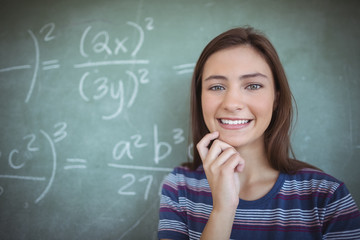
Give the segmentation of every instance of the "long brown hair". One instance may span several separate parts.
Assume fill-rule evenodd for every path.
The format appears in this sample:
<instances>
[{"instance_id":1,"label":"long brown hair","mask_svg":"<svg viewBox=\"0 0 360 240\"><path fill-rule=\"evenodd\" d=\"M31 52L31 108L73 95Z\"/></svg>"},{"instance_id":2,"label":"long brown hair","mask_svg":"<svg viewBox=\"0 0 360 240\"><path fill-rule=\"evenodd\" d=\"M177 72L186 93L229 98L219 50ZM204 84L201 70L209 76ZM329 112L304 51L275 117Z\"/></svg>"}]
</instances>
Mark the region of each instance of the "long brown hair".
<instances>
[{"instance_id":1,"label":"long brown hair","mask_svg":"<svg viewBox=\"0 0 360 240\"><path fill-rule=\"evenodd\" d=\"M208 58L213 54L218 51L240 45L248 45L252 47L264 57L272 72L278 97L271 121L265 133L265 149L270 165L275 169L287 173L293 173L302 168L315 168L312 165L296 160L290 142L290 134L293 115L293 98L286 76L285 72L275 49L269 40L261 33L249 27L237 28L231 29L221 34L208 43L202 52L196 64L192 78L191 89L191 101L192 127L192 138L194 145L196 145L209 131L203 118L201 101L202 81L202 75L204 66ZM193 161L190 167L195 169L202 164L201 158L195 146L193 156ZM288 157L291 152L292 158Z\"/></svg>"}]
</instances>

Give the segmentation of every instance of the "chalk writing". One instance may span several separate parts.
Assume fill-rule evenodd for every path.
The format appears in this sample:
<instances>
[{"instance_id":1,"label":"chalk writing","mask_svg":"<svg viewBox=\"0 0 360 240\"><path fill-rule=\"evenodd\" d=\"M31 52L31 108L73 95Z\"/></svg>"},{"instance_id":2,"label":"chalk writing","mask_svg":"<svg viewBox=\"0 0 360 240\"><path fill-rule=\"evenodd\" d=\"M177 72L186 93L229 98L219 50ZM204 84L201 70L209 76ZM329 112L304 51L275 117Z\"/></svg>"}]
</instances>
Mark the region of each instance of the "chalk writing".
<instances>
[{"instance_id":1,"label":"chalk writing","mask_svg":"<svg viewBox=\"0 0 360 240\"><path fill-rule=\"evenodd\" d=\"M113 60L105 61L89 62L77 64L74 64L74 68L83 68L96 67L107 66L126 65L140 65L149 64L150 61L149 60L137 59L132 59L128 60Z\"/></svg>"},{"instance_id":2,"label":"chalk writing","mask_svg":"<svg viewBox=\"0 0 360 240\"><path fill-rule=\"evenodd\" d=\"M29 159L26 158L22 160L20 160L14 156L18 156L20 152L19 151L18 149L14 149L9 153L8 162L9 166L13 169L19 169L25 166L26 163ZM32 146L35 140L36 140L36 136L35 134L31 134L23 137L23 140L27 140L28 139L26 150L30 152L34 152L39 151L39 147L36 147Z\"/></svg>"},{"instance_id":3,"label":"chalk writing","mask_svg":"<svg viewBox=\"0 0 360 240\"><path fill-rule=\"evenodd\" d=\"M185 74L192 73L194 69L195 65L195 63L191 63L187 64L184 64L173 66L173 68L176 72L176 74L180 75Z\"/></svg>"},{"instance_id":4,"label":"chalk writing","mask_svg":"<svg viewBox=\"0 0 360 240\"><path fill-rule=\"evenodd\" d=\"M47 179L44 177L40 177L26 176L14 175L10 175L2 174L1 176L0 174L0 178L5 179L15 179L19 180L36 181L44 181Z\"/></svg>"},{"instance_id":5,"label":"chalk writing","mask_svg":"<svg viewBox=\"0 0 360 240\"><path fill-rule=\"evenodd\" d=\"M51 74L59 74L74 70L77 75L72 79L74 85L68 88L70 94L75 92L75 104L86 104L91 103L96 116L105 121L113 120L123 114L131 120L126 111L136 105L139 93L154 82L148 66L152 61L142 55L142 50L146 44L147 34L157 27L152 16L141 19L137 18L138 22L130 21L125 21L119 31L110 31L103 27L99 27L94 24L82 26L76 39L75 46L75 52L79 58L69 59L61 59L66 55L51 56L51 52L44 48L58 44L64 32L59 32L55 22L42 23L40 26L25 30L25 39L29 44L23 46L30 46L30 62L19 62L13 66L5 66L0 69L0 73L6 74L13 71L24 71L24 76L29 76L23 84L23 95L20 99L25 106L26 111L40 113L34 124L29 121L29 126L38 126L34 130L22 132L15 143L9 143L8 149L0 149L1 170L0 175L0 200L13 200L11 195L15 190L22 191L20 206L27 209L34 205L39 208L44 205L39 203L48 197L64 189L62 176L81 173L79 176L85 176L92 167L101 168L101 163L110 170L119 172L119 178L114 184L114 194L119 198L132 197L147 201L154 195L158 195L160 191L159 178L163 178L173 168L161 166L171 156L174 147L185 142L184 129L175 126L165 131L161 125L150 123L149 132L135 132L126 136L127 131L118 133L117 138L109 147L108 151L111 162L106 162L93 159L81 151L82 147L63 148L61 143L79 132L69 129L68 123L63 121L55 122L50 128L46 127L46 119L41 119L42 115L41 101L46 101L39 92L53 91L56 87L46 84L54 79ZM181 74L190 72L191 64L173 68ZM142 216L119 238L121 239L143 220ZM46 109L45 115L56 118L56 115ZM111 74L115 71L106 71L110 68L117 69L116 75ZM148 162L144 162L145 155L149 157ZM17 190L18 183L24 186ZM71 144L76 144L74 140L70 139ZM88 146L86 142L81 142L84 146ZM64 152L72 155L63 156ZM64 73L64 80L68 76ZM67 152L71 149L76 152Z\"/></svg>"},{"instance_id":6,"label":"chalk writing","mask_svg":"<svg viewBox=\"0 0 360 240\"><path fill-rule=\"evenodd\" d=\"M118 79L110 79L106 76L93 76L94 74L89 71L85 72L81 77L79 83L79 93L82 99L87 102L92 101L99 101L108 99L117 103L113 112L100 114L103 120L110 120L116 118L122 113L125 107L130 108L135 102L140 84L146 84L150 82L149 77L149 72L147 68L142 68L135 70L125 70L126 76ZM126 34L122 37L112 37L108 31L102 30L94 30L93 26L89 26L84 30L80 39L79 49L81 57L88 58L92 55L104 54L108 56L125 56L129 59L121 59L98 61L89 61L82 63L74 64L74 68L93 68L105 66L124 65L128 65L149 64L149 60L145 59L134 59L140 50L144 42L145 36L144 30L139 24L129 21L125 24L133 29L137 32L138 39L135 44L128 44L130 37ZM153 18L146 18L146 28L149 32L154 29ZM132 43L135 41L131 39Z\"/></svg>"},{"instance_id":7,"label":"chalk writing","mask_svg":"<svg viewBox=\"0 0 360 240\"><path fill-rule=\"evenodd\" d=\"M40 54L39 43L34 33L30 30L28 30L28 32L32 39L34 43L35 55L35 63L34 70L30 86L24 103L28 103L30 99L36 83L39 67L40 58ZM41 33L45 32L45 35L43 40L47 42L53 40L55 37L52 35L55 28L55 24L54 23L50 23L45 25L41 28L39 32ZM48 70L57 68L59 67L53 67L53 66L49 68L47 67L46 66L44 70ZM47 65L49 61L45 61L45 65ZM49 30L46 32L47 28ZM57 66L59 66L58 63Z\"/></svg>"},{"instance_id":8,"label":"chalk writing","mask_svg":"<svg viewBox=\"0 0 360 240\"><path fill-rule=\"evenodd\" d=\"M122 176L123 180L125 178L129 178L129 181L122 187L118 190L118 193L121 195L133 195L137 194L133 191L129 192L130 191L124 191L128 188L136 181L135 176L132 174L126 174Z\"/></svg>"},{"instance_id":9,"label":"chalk writing","mask_svg":"<svg viewBox=\"0 0 360 240\"><path fill-rule=\"evenodd\" d=\"M25 148L20 146L11 150L8 155L8 166L13 170L18 171L24 168L29 164L31 164L31 160L33 159L33 153L42 151L46 147L40 144L39 138L41 137L45 139L48 144L51 154L51 160L52 166L50 176L48 179L44 176L26 176L15 174L0 174L0 179L6 179L32 181L48 181L44 189L40 194L34 201L35 204L42 200L46 195L50 189L52 185L55 178L57 161L57 156L55 147L55 143L62 141L67 135L66 130L67 124L64 122L60 122L53 125L54 131L53 138L44 130L40 129L38 134L33 133L26 135L22 138L23 142L22 141L21 145L25 145ZM2 186L2 192L5 191ZM0 157L2 157L1 153Z\"/></svg>"},{"instance_id":10,"label":"chalk writing","mask_svg":"<svg viewBox=\"0 0 360 240\"><path fill-rule=\"evenodd\" d=\"M138 149L143 148L148 146L148 143L142 141L142 135L137 134L130 137L131 140L123 140L116 143L112 151L113 159L117 161L121 160L125 155L129 160L134 158L132 153L134 149ZM172 148L171 144L169 142L159 141L158 126L155 124L153 127L153 149L154 153L153 160L155 164L159 164L160 161L166 158L171 154ZM179 128L175 128L172 132L174 133L173 138L175 144L179 144L184 142L183 130Z\"/></svg>"},{"instance_id":11,"label":"chalk writing","mask_svg":"<svg viewBox=\"0 0 360 240\"><path fill-rule=\"evenodd\" d=\"M53 135L54 139L55 144L56 143L62 141L65 137L66 139L67 134L66 130L67 126L67 123L65 122L59 122L54 125L54 129L56 130Z\"/></svg>"},{"instance_id":12,"label":"chalk writing","mask_svg":"<svg viewBox=\"0 0 360 240\"><path fill-rule=\"evenodd\" d=\"M111 100L113 100L118 103L113 113L103 114L101 119L108 120L113 119L121 114L125 104L128 109L133 105L138 93L139 84L146 84L149 82L147 69L140 69L135 73L131 71L126 71L127 77L119 79L114 81L110 81L108 77L104 76L97 76L93 77L89 72L85 72L82 76L79 82L79 93L82 99L88 103L91 99L95 101L99 101L107 97ZM126 96L128 99L126 102Z\"/></svg>"},{"instance_id":13,"label":"chalk writing","mask_svg":"<svg viewBox=\"0 0 360 240\"><path fill-rule=\"evenodd\" d=\"M0 179L18 180L38 182L48 181L42 192L38 195L34 201L35 204L39 203L46 195L50 190L54 182L57 169L57 156L55 144L65 139L68 135L66 122L59 122L53 125L53 133L49 134L45 131L40 129L38 134L33 133L25 135L22 139L24 148L15 148L10 151L8 155L8 164L11 169L18 170L25 167L29 162L33 156L32 154L22 154L20 149L29 153L33 153L43 151L44 145L40 144L39 137L45 139L50 149L52 166L50 175L49 177L41 176L30 176L1 174ZM152 141L146 141L141 134L135 134L129 137L129 140L123 140L116 143L113 149L113 157L116 161L120 160L126 156L130 159L135 159L131 152L135 149L143 149L152 146L154 153L153 161L157 164L162 160L169 156L172 150L172 144L179 144L184 142L183 130L180 128L175 128L170 132L173 138L172 143L159 140L159 132L157 124L153 125L153 132ZM148 200L154 177L153 175L146 175L142 177L137 177L131 173L126 173L122 175L123 182L118 190L118 194L124 196L134 196L142 191L144 200ZM170 172L173 168L156 167L108 163L109 167L118 169L154 172ZM87 169L87 160L82 158L66 158L66 164L63 168L64 170ZM3 186L0 186L0 197L5 193ZM142 184L145 188L139 190L135 185ZM28 202L24 202L24 206L29 207ZM0 152L0 158L3 157L3 152Z\"/></svg>"},{"instance_id":14,"label":"chalk writing","mask_svg":"<svg viewBox=\"0 0 360 240\"><path fill-rule=\"evenodd\" d=\"M46 71L47 70L56 69L60 68L59 61L60 60L55 59L53 60L43 61L42 63L43 67L42 69Z\"/></svg>"},{"instance_id":15,"label":"chalk writing","mask_svg":"<svg viewBox=\"0 0 360 240\"><path fill-rule=\"evenodd\" d=\"M36 84L38 74L40 66L40 52L39 41L36 36L36 34L30 29L27 31L34 44L34 66L28 64L8 67L0 69L0 73L18 70L31 69L33 66L33 71L31 80L30 85L25 98L25 103L28 103L33 93L34 88ZM55 23L48 23L43 26L39 31L39 35L45 35L42 40L46 43L55 39L54 33L55 27ZM42 70L48 70L60 68L59 60L56 59L52 60L42 61Z\"/></svg>"},{"instance_id":16,"label":"chalk writing","mask_svg":"<svg viewBox=\"0 0 360 240\"><path fill-rule=\"evenodd\" d=\"M32 94L36 81L39 67L40 55L39 46L38 41L34 34L31 30L27 30L30 35L34 43L35 53L35 64L32 78L29 90L26 97L25 102L26 103L28 103Z\"/></svg>"},{"instance_id":17,"label":"chalk writing","mask_svg":"<svg viewBox=\"0 0 360 240\"><path fill-rule=\"evenodd\" d=\"M146 176L145 176L139 179L138 181L141 182L147 181L146 189L144 193L144 200L147 200L149 195L150 189L153 181L153 177L152 175L148 175Z\"/></svg>"},{"instance_id":18,"label":"chalk writing","mask_svg":"<svg viewBox=\"0 0 360 240\"><path fill-rule=\"evenodd\" d=\"M0 73L5 72L7 72L17 70L30 69L31 67L31 65L22 65L18 66L14 66L0 69Z\"/></svg>"},{"instance_id":19,"label":"chalk writing","mask_svg":"<svg viewBox=\"0 0 360 240\"><path fill-rule=\"evenodd\" d=\"M167 172L171 172L172 170L172 168L156 167L140 166L128 165L120 164L108 163L108 166L113 168L126 169L137 170L146 171L150 171L155 172L153 171Z\"/></svg>"},{"instance_id":20,"label":"chalk writing","mask_svg":"<svg viewBox=\"0 0 360 240\"><path fill-rule=\"evenodd\" d=\"M133 144L134 148L135 148L139 149L147 146L149 144L145 143L140 143L142 139L142 136L138 134L137 134L130 137L131 141L121 141L117 143L113 149L113 152L112 152L114 160L118 160L122 159L125 154L129 159L133 159L133 157L131 153L131 147Z\"/></svg>"},{"instance_id":21,"label":"chalk writing","mask_svg":"<svg viewBox=\"0 0 360 240\"><path fill-rule=\"evenodd\" d=\"M40 129L41 134L46 138L50 146L52 154L52 161L53 165L51 175L47 185L43 192L40 195L35 201L35 203L37 203L41 200L43 199L50 189L52 185L55 178L56 171L57 165L57 157L55 148L54 143L51 138L45 131L41 130Z\"/></svg>"},{"instance_id":22,"label":"chalk writing","mask_svg":"<svg viewBox=\"0 0 360 240\"><path fill-rule=\"evenodd\" d=\"M93 27L91 26L86 27L81 36L80 41L80 53L82 57L87 58L92 54L104 54L110 56L128 55L128 59L119 59L79 63L73 64L74 68L91 68L104 66L149 64L150 61L146 59L134 59L140 51L145 39L145 32L142 26L134 22L129 21L125 24L138 34L132 34L132 36L138 35L136 40L128 36L112 38L109 32L102 30L96 31L92 35ZM33 69L30 85L25 98L25 103L29 102L32 96L37 80L39 69L46 71L57 69L61 67L59 59L53 59L41 61L39 40L34 32L29 29L28 33L34 44L34 65L27 64L7 67L0 69L0 73L18 70ZM124 92L128 92L124 88L124 84L121 79L117 84L113 84L112 87L106 85L104 78L96 82L104 84L100 86L101 94L108 89L112 90L114 100L118 100L118 108L112 113L103 115L102 118L106 120L112 119L120 115L123 109L124 99ZM145 84L149 82L148 76L149 72L147 69L143 68L136 71L126 71L127 79L133 81L134 85L131 95L126 107L131 107L135 100L137 93L139 84ZM56 39L55 31L57 26L51 21L40 28L39 33L42 41L49 42ZM80 80L79 91L83 100L88 101L89 99L83 90L83 83L90 73L85 71ZM148 32L154 29L154 19L148 16L145 20L145 28ZM131 43L136 42L136 44L128 44L128 39ZM119 85L116 88L115 94L115 85Z\"/></svg>"},{"instance_id":23,"label":"chalk writing","mask_svg":"<svg viewBox=\"0 0 360 240\"><path fill-rule=\"evenodd\" d=\"M118 190L118 194L120 195L124 195L131 196L138 194L131 188L136 182L136 178L134 174L127 173L122 176L123 179L128 179L128 181ZM151 175L147 175L143 177L139 179L138 178L138 182L142 182L147 181L146 187L144 193L144 200L147 200L153 180L153 176Z\"/></svg>"},{"instance_id":24,"label":"chalk writing","mask_svg":"<svg viewBox=\"0 0 360 240\"><path fill-rule=\"evenodd\" d=\"M150 31L154 29L154 19L150 17L146 17L148 18L145 18L146 23L147 21L146 28L146 29Z\"/></svg>"},{"instance_id":25,"label":"chalk writing","mask_svg":"<svg viewBox=\"0 0 360 240\"><path fill-rule=\"evenodd\" d=\"M171 145L167 142L159 142L158 133L158 129L157 125L154 125L153 131L154 135L154 162L157 164L159 164L159 162L169 156L172 150L172 149ZM165 148L165 152L161 154L161 148Z\"/></svg>"},{"instance_id":26,"label":"chalk writing","mask_svg":"<svg viewBox=\"0 0 360 240\"><path fill-rule=\"evenodd\" d=\"M135 57L143 45L144 39L145 34L143 28L138 24L134 22L128 21L126 24L136 30L138 34L138 38L134 47L132 44L126 44L130 42L134 42L134 40L128 41L130 36L118 37L112 38L108 31L95 31L92 38L90 33L93 31L93 27L89 26L85 29L82 35L80 40L80 44L79 48L81 56L88 58L90 54L100 54L113 55L126 54L130 53L130 57ZM147 23L146 28L149 31L154 29L153 22L153 18L146 18Z\"/></svg>"},{"instance_id":27,"label":"chalk writing","mask_svg":"<svg viewBox=\"0 0 360 240\"><path fill-rule=\"evenodd\" d=\"M86 166L87 160L83 159L75 158L69 158L67 159L66 160L66 161L69 165L64 166L65 171L66 170L73 169L85 169L88 167Z\"/></svg>"},{"instance_id":28,"label":"chalk writing","mask_svg":"<svg viewBox=\"0 0 360 240\"><path fill-rule=\"evenodd\" d=\"M189 159L193 160L193 151L194 145L192 142L188 147L188 153L187 151L188 155L187 153Z\"/></svg>"},{"instance_id":29,"label":"chalk writing","mask_svg":"<svg viewBox=\"0 0 360 240\"><path fill-rule=\"evenodd\" d=\"M179 144L183 142L184 142L185 138L184 135L183 137L184 131L180 128L175 128L177 129L173 129L174 137L173 135L174 142L175 144Z\"/></svg>"},{"instance_id":30,"label":"chalk writing","mask_svg":"<svg viewBox=\"0 0 360 240\"><path fill-rule=\"evenodd\" d=\"M41 28L39 32L42 34L43 33L45 33L44 41L46 41L47 42L52 40L56 37L53 35L55 28L55 23L51 22L51 23L46 24Z\"/></svg>"}]
</instances>

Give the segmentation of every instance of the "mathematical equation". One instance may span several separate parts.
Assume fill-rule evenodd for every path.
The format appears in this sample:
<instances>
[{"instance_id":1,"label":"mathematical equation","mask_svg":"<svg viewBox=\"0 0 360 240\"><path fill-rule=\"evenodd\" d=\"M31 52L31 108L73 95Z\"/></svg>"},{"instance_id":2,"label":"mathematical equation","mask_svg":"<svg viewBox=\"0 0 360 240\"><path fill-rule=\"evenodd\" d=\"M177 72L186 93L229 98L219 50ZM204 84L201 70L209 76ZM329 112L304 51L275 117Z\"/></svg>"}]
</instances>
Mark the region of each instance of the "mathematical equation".
<instances>
[{"instance_id":1,"label":"mathematical equation","mask_svg":"<svg viewBox=\"0 0 360 240\"><path fill-rule=\"evenodd\" d=\"M17 181L46 182L45 186L42 184L43 191L35 198L34 203L37 204L44 198L49 191L55 179L59 163L56 145L68 138L68 124L65 122L57 122L50 131L41 130L37 133L32 133L24 135L19 144L6 153L0 150L0 162L7 161L7 169L3 167L2 171L13 173L11 174L0 174L0 179L5 179ZM107 167L115 169L133 170L147 172L170 172L173 168L158 167L160 162L167 158L171 155L173 146L183 144L185 140L184 131L180 128L175 128L168 134L172 141L161 141L159 138L159 132L157 124L153 125L153 132L152 139L146 139L140 134L135 134L125 139L120 140L115 143L112 149L112 161L107 163ZM118 195L129 196L137 195L137 192L131 189L134 184L139 183L147 184L144 192L144 200L147 200L150 190L153 185L153 174L149 174L141 178L137 179L133 173L126 172L122 176L123 184L118 190ZM154 166L145 166L126 164L122 164L121 162L134 159L134 151L143 156L139 151L151 148L153 153L152 161ZM86 158L73 157L69 157L62 161L62 169L66 171L73 170L86 170L88 161ZM49 177L39 176L22 175L17 173L24 169L29 173L29 165L35 164L44 165L46 169L50 171ZM51 156L38 162L35 161L35 153L46 152L46 146L40 139L45 138ZM0 185L0 197L7 191ZM188 148L190 154L192 146L192 143ZM25 202L23 206L28 206L29 202ZM52 167L48 168L49 163ZM193 156L189 155L190 159Z\"/></svg>"},{"instance_id":2,"label":"mathematical equation","mask_svg":"<svg viewBox=\"0 0 360 240\"><path fill-rule=\"evenodd\" d=\"M31 112L37 91L45 91L41 88L44 73L56 76L63 72L76 73L76 79L71 79L75 84L76 88L74 92L77 97L72 103L78 105L91 103L91 109L101 121L114 122L127 110L135 106L140 92L154 83L155 78L152 74L149 58L141 58L144 44L151 33L156 31L156 25L153 17L147 17L138 22L124 21L121 27L122 31L111 31L92 25L85 26L79 33L73 59L51 58L49 46L53 46L61 42L58 26L53 21L38 28L28 29L25 35L30 47L34 49L34 55L30 55L30 60L16 59L20 63L12 66L0 66L1 81L11 83L6 74L21 71L27 73L19 80L24 87L19 90L21 95L17 101ZM62 151L63 147L75 143L71 136L77 134L75 126L64 120L52 121L49 127L38 128L13 135L7 146L0 146L0 200L8 204L16 198L12 205L20 204L25 209L40 205L49 194L57 194L54 189L57 182L62 182L66 173L78 175L92 170L94 159L81 152ZM188 148L188 157L192 158L191 154L193 145L187 146L184 129L180 127L161 129L162 124L150 123L149 132L143 133L136 132L123 134L111 142L108 149L98 151L111 157L95 165L102 171L113 174L117 177L117 181L106 183L117 197L128 199L136 198L149 203L153 193L160 196L161 186L160 180L172 170L166 163L172 156L174 148ZM172 69L176 75L191 74L195 65L191 63L175 64ZM144 219L145 214L119 238L121 239ZM109 68L116 69L116 74L109 74ZM52 81L52 77L47 77L46 81Z\"/></svg>"},{"instance_id":3,"label":"mathematical equation","mask_svg":"<svg viewBox=\"0 0 360 240\"><path fill-rule=\"evenodd\" d=\"M101 113L101 118L105 120L113 119L117 117L122 113L124 108L131 108L136 100L140 86L150 84L150 72L148 68L150 61L149 59L138 59L136 58L144 43L146 33L155 29L153 18L148 17L144 19L143 26L134 22L127 21L125 25L130 28L126 31L134 31L138 34L132 34L132 39L130 35L122 37L113 37L108 31L102 30L95 30L93 26L87 26L82 33L80 37L78 51L80 55L85 61L82 63L72 63L73 69L94 69L92 70L86 70L79 79L78 90L79 95L83 101L105 102L113 101L113 111ZM57 40L55 23L51 22L44 25L38 31L28 30L28 34L33 42L34 48L34 65L26 64L0 68L0 74L12 71L33 69L32 76L24 101L28 103L32 97L35 86L37 83L40 70L46 71L60 69L62 65L59 59L41 60L40 41L45 43ZM106 74L100 73L99 68L107 66L122 66L120 65L131 66L130 69L123 71L122 77L119 70L120 77L113 79L109 78ZM187 63L173 66L173 69L177 75L192 73L195 63ZM98 55L103 58L120 57L120 58L110 60L90 61L91 57L96 58ZM133 66L144 66L135 70ZM134 42L137 44L129 44Z\"/></svg>"},{"instance_id":4,"label":"mathematical equation","mask_svg":"<svg viewBox=\"0 0 360 240\"><path fill-rule=\"evenodd\" d=\"M59 122L54 125L53 134L49 134L48 132L40 129L38 134L33 133L25 135L22 139L21 144L17 147L13 148L8 154L3 154L0 150L0 160L3 161L2 157L7 159L9 169L5 169L3 167L2 171L10 171L12 170L19 171L23 169L28 165L32 164L34 160L34 153L41 151L45 148L44 144L39 144L38 139L41 137L45 138L46 142L47 142L50 149L51 155L49 161L51 164L50 172L50 176L48 179L43 176L33 176L14 174L4 174L0 175L0 179L8 179L28 181L43 182L47 181L47 182L44 188L34 201L36 203L43 199L50 189L52 185L55 178L57 165L57 156L56 149L55 145L65 139L67 135L66 128L67 128L67 124L63 122ZM5 190L1 185L0 188L0 196L4 194ZM23 205L27 206L30 204L26 201Z\"/></svg>"},{"instance_id":5,"label":"mathematical equation","mask_svg":"<svg viewBox=\"0 0 360 240\"><path fill-rule=\"evenodd\" d=\"M151 62L147 59L138 59L136 58L143 45L145 37L145 33L154 30L154 19L149 17L144 20L144 28L136 23L129 21L125 23L130 33L134 31L138 34L132 34L132 38L129 36L121 37L112 37L108 31L100 30L95 30L92 26L88 26L83 32L79 41L79 54L84 59L84 63L73 63L73 69L93 69L94 71L86 70L79 80L78 88L79 95L83 101L87 102L91 101L100 102L106 99L116 102L113 107L113 112L102 114L102 119L107 120L113 119L120 115L124 107L129 108L133 105L138 93L139 86L150 83L149 71L146 66ZM28 64L6 67L0 69L0 74L12 71L29 69L33 69L32 77L24 100L26 104L31 100L34 89L37 83L40 70L46 71L60 69L62 65L59 59L51 59L42 61L39 41L50 42L57 40L55 23L47 23L37 31L28 30L28 33L33 42L35 52L33 65ZM131 66L131 69L124 71L124 75L116 79L111 79L105 74L99 73L99 68L107 66L121 66L119 65ZM120 57L120 58L110 60L90 61L90 57L96 58L99 55L103 58L114 57ZM143 65L140 69L134 70L134 65ZM127 44L135 42L137 44Z\"/></svg>"}]
</instances>

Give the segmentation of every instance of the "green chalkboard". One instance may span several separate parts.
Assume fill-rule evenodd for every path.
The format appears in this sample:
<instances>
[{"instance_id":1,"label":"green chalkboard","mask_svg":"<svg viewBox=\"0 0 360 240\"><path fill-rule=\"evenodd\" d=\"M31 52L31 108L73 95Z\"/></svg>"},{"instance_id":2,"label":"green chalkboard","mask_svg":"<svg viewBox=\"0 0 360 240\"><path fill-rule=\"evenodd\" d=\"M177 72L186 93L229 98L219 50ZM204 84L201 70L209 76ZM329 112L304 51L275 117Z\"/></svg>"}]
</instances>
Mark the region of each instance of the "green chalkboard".
<instances>
[{"instance_id":1,"label":"green chalkboard","mask_svg":"<svg viewBox=\"0 0 360 240\"><path fill-rule=\"evenodd\" d=\"M163 178L174 167L190 158L192 146L188 140L189 126L189 91L191 75L196 61L205 44L216 35L232 27L250 25L265 32L277 49L286 71L298 106L298 116L292 140L297 158L314 164L345 182L356 200L360 204L360 110L359 106L360 98L360 5L358 1L239 1L232 0L210 1L170 0L73 1L1 1L0 11L0 239L156 239L158 219L159 193Z\"/></svg>"}]
</instances>

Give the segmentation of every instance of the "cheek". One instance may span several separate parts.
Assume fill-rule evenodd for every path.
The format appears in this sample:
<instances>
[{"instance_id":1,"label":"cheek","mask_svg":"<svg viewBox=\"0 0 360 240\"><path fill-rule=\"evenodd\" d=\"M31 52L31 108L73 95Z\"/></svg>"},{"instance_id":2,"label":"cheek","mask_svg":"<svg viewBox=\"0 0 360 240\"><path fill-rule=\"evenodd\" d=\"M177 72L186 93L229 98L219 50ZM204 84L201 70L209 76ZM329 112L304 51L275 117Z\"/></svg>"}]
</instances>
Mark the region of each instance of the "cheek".
<instances>
[{"instance_id":1,"label":"cheek","mask_svg":"<svg viewBox=\"0 0 360 240\"><path fill-rule=\"evenodd\" d=\"M208 108L210 107L206 104L202 104L202 112L205 123L207 124L208 122L209 117L211 112L211 108Z\"/></svg>"},{"instance_id":2,"label":"cheek","mask_svg":"<svg viewBox=\"0 0 360 240\"><path fill-rule=\"evenodd\" d=\"M203 98L202 96L202 112L204 120L206 125L210 131L213 130L212 127L213 120L215 115L216 109L214 102L210 99L208 97L204 96ZM209 104L210 103L212 104Z\"/></svg>"},{"instance_id":3,"label":"cheek","mask_svg":"<svg viewBox=\"0 0 360 240\"><path fill-rule=\"evenodd\" d=\"M261 118L269 124L271 120L273 112L274 104L270 101L268 101L264 104L259 104L256 109L257 112L257 116L261 117Z\"/></svg>"},{"instance_id":4,"label":"cheek","mask_svg":"<svg viewBox=\"0 0 360 240\"><path fill-rule=\"evenodd\" d=\"M211 101L207 95L206 94L202 94L201 100L201 104L204 117L209 114L210 111L211 113L211 105L208 103Z\"/></svg>"}]
</instances>

